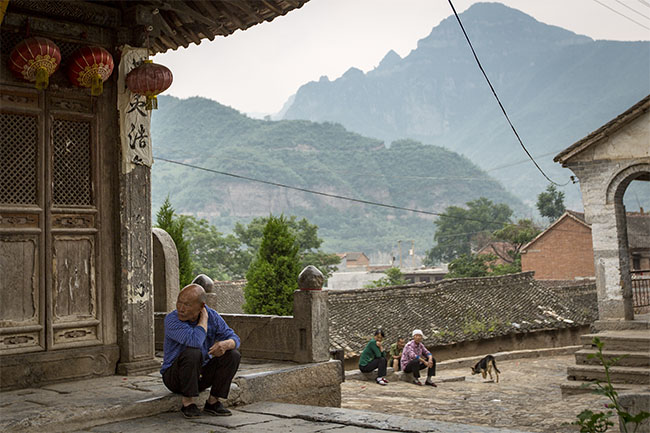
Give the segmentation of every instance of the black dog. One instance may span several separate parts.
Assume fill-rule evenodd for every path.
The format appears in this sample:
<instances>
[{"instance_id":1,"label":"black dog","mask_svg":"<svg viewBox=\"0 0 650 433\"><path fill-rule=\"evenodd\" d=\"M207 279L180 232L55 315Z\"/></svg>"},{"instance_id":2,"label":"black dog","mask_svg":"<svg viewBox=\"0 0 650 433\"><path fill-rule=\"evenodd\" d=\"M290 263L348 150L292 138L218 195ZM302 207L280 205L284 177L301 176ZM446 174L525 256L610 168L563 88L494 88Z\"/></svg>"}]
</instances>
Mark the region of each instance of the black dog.
<instances>
[{"instance_id":1,"label":"black dog","mask_svg":"<svg viewBox=\"0 0 650 433\"><path fill-rule=\"evenodd\" d=\"M483 358L472 368L472 375L478 374L480 373L485 380L487 374L489 374L491 380L494 380L492 376L492 370L496 371L495 372L496 378L496 383L500 382L499 381L499 371L496 365L495 359L492 355L488 355Z\"/></svg>"}]
</instances>

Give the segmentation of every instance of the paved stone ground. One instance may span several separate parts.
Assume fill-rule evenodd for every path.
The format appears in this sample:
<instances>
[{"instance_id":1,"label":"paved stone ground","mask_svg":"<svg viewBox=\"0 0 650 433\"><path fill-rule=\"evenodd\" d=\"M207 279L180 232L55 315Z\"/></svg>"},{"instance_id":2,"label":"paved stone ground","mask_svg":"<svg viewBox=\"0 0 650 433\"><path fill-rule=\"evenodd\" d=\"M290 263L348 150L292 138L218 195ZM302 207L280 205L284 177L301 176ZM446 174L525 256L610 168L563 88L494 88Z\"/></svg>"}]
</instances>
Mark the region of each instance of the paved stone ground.
<instances>
[{"instance_id":1,"label":"paved stone ground","mask_svg":"<svg viewBox=\"0 0 650 433\"><path fill-rule=\"evenodd\" d=\"M342 407L346 408L387 413L417 418L547 433L578 432L578 427L570 425L582 410L605 411L604 405L607 401L604 397L588 393L562 399L560 385L566 378L567 367L575 363L574 356L565 355L540 358L509 360L497 363L501 373L499 384L483 380L480 375L472 376L469 368L442 370L437 377L467 376L465 381L440 383L436 389L425 385L421 387L402 381L393 381L386 386L380 386L368 381L348 380L342 384ZM619 432L617 424L607 432Z\"/></svg>"}]
</instances>

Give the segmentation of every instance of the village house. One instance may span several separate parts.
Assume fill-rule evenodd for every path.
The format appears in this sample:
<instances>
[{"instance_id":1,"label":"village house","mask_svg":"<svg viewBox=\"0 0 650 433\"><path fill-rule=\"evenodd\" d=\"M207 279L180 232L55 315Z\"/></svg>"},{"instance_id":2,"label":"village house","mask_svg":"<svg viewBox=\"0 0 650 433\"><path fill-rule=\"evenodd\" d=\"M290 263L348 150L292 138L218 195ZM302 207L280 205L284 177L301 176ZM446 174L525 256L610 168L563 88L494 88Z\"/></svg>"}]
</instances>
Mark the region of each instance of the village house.
<instances>
[{"instance_id":1,"label":"village house","mask_svg":"<svg viewBox=\"0 0 650 433\"><path fill-rule=\"evenodd\" d=\"M339 267L341 270L348 269L363 270L367 270L371 262L364 252L347 252L345 253L338 253L337 256L342 259Z\"/></svg>"},{"instance_id":2,"label":"village house","mask_svg":"<svg viewBox=\"0 0 650 433\"><path fill-rule=\"evenodd\" d=\"M522 271L535 271L535 279L546 280L570 280L588 278L595 278L591 227L585 220L583 212L567 211L534 239L522 248ZM630 257L631 271L635 273L650 270L650 215L642 213L627 213L627 229Z\"/></svg>"},{"instance_id":3,"label":"village house","mask_svg":"<svg viewBox=\"0 0 650 433\"><path fill-rule=\"evenodd\" d=\"M15 0L0 3L1 36L0 87L0 346L0 382L3 390L104 375L145 373L160 368L154 356L154 314L151 191L152 146L149 129L153 95L171 82L172 75L161 67L144 62L152 55L229 34L275 18L302 6L307 0L242 0L235 2L209 1L43 1ZM152 87L145 89L127 80L130 72Z\"/></svg>"}]
</instances>

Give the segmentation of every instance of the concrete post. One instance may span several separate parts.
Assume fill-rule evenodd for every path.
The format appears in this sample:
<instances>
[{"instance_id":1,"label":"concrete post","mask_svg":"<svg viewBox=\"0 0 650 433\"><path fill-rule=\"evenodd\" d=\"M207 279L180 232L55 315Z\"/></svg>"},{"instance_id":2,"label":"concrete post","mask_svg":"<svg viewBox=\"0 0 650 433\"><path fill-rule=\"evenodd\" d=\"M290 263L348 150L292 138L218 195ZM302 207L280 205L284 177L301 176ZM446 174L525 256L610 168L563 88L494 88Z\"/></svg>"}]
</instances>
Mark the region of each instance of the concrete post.
<instances>
[{"instance_id":1,"label":"concrete post","mask_svg":"<svg viewBox=\"0 0 650 433\"><path fill-rule=\"evenodd\" d=\"M323 274L313 266L308 266L300 273L298 282L299 290L294 292L293 314L298 341L295 361L304 363L311 362L329 361L329 323L327 299L327 292L322 292Z\"/></svg>"}]
</instances>

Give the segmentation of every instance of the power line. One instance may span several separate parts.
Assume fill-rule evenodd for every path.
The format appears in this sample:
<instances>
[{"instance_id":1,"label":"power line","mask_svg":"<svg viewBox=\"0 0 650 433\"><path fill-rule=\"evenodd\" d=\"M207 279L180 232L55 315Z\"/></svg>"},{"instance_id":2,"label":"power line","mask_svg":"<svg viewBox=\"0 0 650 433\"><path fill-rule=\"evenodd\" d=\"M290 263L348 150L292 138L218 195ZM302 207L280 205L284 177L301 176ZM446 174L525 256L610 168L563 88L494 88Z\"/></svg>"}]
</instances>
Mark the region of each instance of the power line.
<instances>
[{"instance_id":1,"label":"power line","mask_svg":"<svg viewBox=\"0 0 650 433\"><path fill-rule=\"evenodd\" d=\"M504 221L489 221L472 218L457 216L453 216L417 209L403 207L372 201L354 198L307 189L279 183L221 171L195 165L178 161L171 160L163 157L155 156L155 159L177 165L208 172L236 178L265 184L282 188L295 190L307 193L343 200L370 205L417 213L447 218L479 222L489 224L502 224Z\"/></svg>"},{"instance_id":2,"label":"power line","mask_svg":"<svg viewBox=\"0 0 650 433\"><path fill-rule=\"evenodd\" d=\"M630 10L647 19L650 19L650 17L647 16L631 7L624 3L619 0L614 0L618 3Z\"/></svg>"},{"instance_id":3,"label":"power line","mask_svg":"<svg viewBox=\"0 0 650 433\"><path fill-rule=\"evenodd\" d=\"M648 27L642 24L622 13L597 0L592 0L595 2L615 13L644 28L650 30L650 27Z\"/></svg>"},{"instance_id":4,"label":"power line","mask_svg":"<svg viewBox=\"0 0 650 433\"><path fill-rule=\"evenodd\" d=\"M645 6L650 8L650 3L646 2L648 1L642 0L638 0L639 2Z\"/></svg>"},{"instance_id":5,"label":"power line","mask_svg":"<svg viewBox=\"0 0 650 433\"><path fill-rule=\"evenodd\" d=\"M480 62L472 44L459 17L451 0L448 1L467 41L477 63L477 64L484 76L505 117L521 146L535 166L540 172L549 182L558 186L562 186L566 185L571 181L567 181L565 184L561 185L551 180L539 166L524 145L520 137L510 119L495 90L490 81Z\"/></svg>"}]
</instances>

